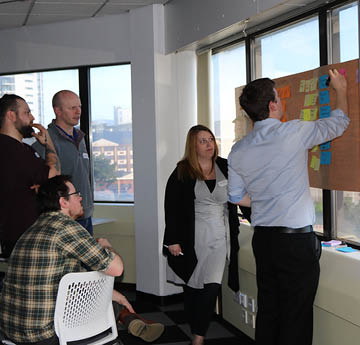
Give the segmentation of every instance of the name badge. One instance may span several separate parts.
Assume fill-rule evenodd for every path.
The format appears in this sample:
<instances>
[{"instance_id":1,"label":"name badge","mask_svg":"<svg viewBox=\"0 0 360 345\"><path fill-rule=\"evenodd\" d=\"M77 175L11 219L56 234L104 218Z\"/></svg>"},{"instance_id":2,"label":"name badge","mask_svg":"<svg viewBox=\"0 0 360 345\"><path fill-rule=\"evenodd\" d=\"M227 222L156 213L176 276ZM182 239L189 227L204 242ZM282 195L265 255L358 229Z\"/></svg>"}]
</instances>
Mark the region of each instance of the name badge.
<instances>
[{"instance_id":1,"label":"name badge","mask_svg":"<svg viewBox=\"0 0 360 345\"><path fill-rule=\"evenodd\" d=\"M85 159L89 159L88 153L84 152L83 155L84 160Z\"/></svg>"},{"instance_id":2,"label":"name badge","mask_svg":"<svg viewBox=\"0 0 360 345\"><path fill-rule=\"evenodd\" d=\"M221 180L223 181L219 181L218 184L220 187L223 187L228 185L228 181L226 180Z\"/></svg>"}]
</instances>

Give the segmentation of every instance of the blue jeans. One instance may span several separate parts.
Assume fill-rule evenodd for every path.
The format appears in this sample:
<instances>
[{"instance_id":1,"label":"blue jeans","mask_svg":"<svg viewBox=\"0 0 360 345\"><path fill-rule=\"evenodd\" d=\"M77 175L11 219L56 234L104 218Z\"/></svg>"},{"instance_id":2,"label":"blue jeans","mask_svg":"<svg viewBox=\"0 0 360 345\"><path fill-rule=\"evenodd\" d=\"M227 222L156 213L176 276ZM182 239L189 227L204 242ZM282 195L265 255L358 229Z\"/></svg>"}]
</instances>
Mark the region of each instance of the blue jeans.
<instances>
[{"instance_id":1,"label":"blue jeans","mask_svg":"<svg viewBox=\"0 0 360 345\"><path fill-rule=\"evenodd\" d=\"M93 229L92 218L90 217L86 218L82 218L77 220L77 222L81 225L93 236Z\"/></svg>"}]
</instances>

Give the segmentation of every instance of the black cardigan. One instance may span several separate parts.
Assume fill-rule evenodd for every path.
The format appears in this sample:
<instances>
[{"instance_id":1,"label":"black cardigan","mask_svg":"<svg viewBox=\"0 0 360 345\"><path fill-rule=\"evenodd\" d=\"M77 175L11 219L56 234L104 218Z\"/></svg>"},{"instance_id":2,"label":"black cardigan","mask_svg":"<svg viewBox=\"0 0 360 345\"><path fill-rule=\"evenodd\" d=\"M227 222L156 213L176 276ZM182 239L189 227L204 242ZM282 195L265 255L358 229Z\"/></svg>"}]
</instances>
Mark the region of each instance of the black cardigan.
<instances>
[{"instance_id":1,"label":"black cardigan","mask_svg":"<svg viewBox=\"0 0 360 345\"><path fill-rule=\"evenodd\" d=\"M197 260L194 247L195 229L195 217L194 202L195 196L194 189L196 180L192 179L179 180L177 176L177 167L169 177L166 188L165 195L165 224L164 245L180 244L184 256L173 256L164 248L164 254L167 255L168 263L175 273L187 283L189 280L197 264ZM238 258L239 242L238 244L239 224L236 205L229 203L228 202L230 235L230 260L228 285L234 292L239 291ZM218 156L216 163L226 178L228 178L227 160Z\"/></svg>"}]
</instances>

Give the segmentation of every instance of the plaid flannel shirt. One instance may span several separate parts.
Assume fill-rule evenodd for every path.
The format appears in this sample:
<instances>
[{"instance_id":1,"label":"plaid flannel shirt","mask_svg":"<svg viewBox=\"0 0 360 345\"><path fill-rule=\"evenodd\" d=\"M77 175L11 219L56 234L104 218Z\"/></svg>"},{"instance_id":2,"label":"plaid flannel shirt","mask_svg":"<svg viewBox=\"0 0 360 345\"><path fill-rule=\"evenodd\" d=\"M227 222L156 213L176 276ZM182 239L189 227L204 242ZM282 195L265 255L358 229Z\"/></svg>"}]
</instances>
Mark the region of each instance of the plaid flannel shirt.
<instances>
[{"instance_id":1,"label":"plaid flannel shirt","mask_svg":"<svg viewBox=\"0 0 360 345\"><path fill-rule=\"evenodd\" d=\"M114 254L102 248L88 232L74 220L58 211L42 214L38 219L19 239L10 257L2 291L0 297L0 328L13 342L34 342L50 338L55 334L54 327L54 313L59 281L66 273L83 271L87 269L97 271L103 271L107 269L114 258Z\"/></svg>"}]
</instances>

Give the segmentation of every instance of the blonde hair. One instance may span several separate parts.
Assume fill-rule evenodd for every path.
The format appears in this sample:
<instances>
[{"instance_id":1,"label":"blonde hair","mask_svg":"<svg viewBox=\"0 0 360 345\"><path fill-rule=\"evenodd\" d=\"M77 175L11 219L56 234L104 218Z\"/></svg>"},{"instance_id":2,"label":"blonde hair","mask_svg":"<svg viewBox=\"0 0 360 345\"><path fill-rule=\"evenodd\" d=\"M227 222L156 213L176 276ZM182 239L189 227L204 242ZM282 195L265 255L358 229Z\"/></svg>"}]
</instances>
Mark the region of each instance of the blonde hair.
<instances>
[{"instance_id":1,"label":"blonde hair","mask_svg":"<svg viewBox=\"0 0 360 345\"><path fill-rule=\"evenodd\" d=\"M215 137L211 130L205 126L201 125L198 125L191 127L187 135L186 143L185 148L185 152L183 158L177 163L178 173L178 180L184 180L185 178L205 180L205 177L199 163L196 150L197 138L197 134L201 131L205 131L211 134L214 140L214 154L212 158L212 168L214 167L216 159L218 155L218 147L216 142Z\"/></svg>"}]
</instances>

